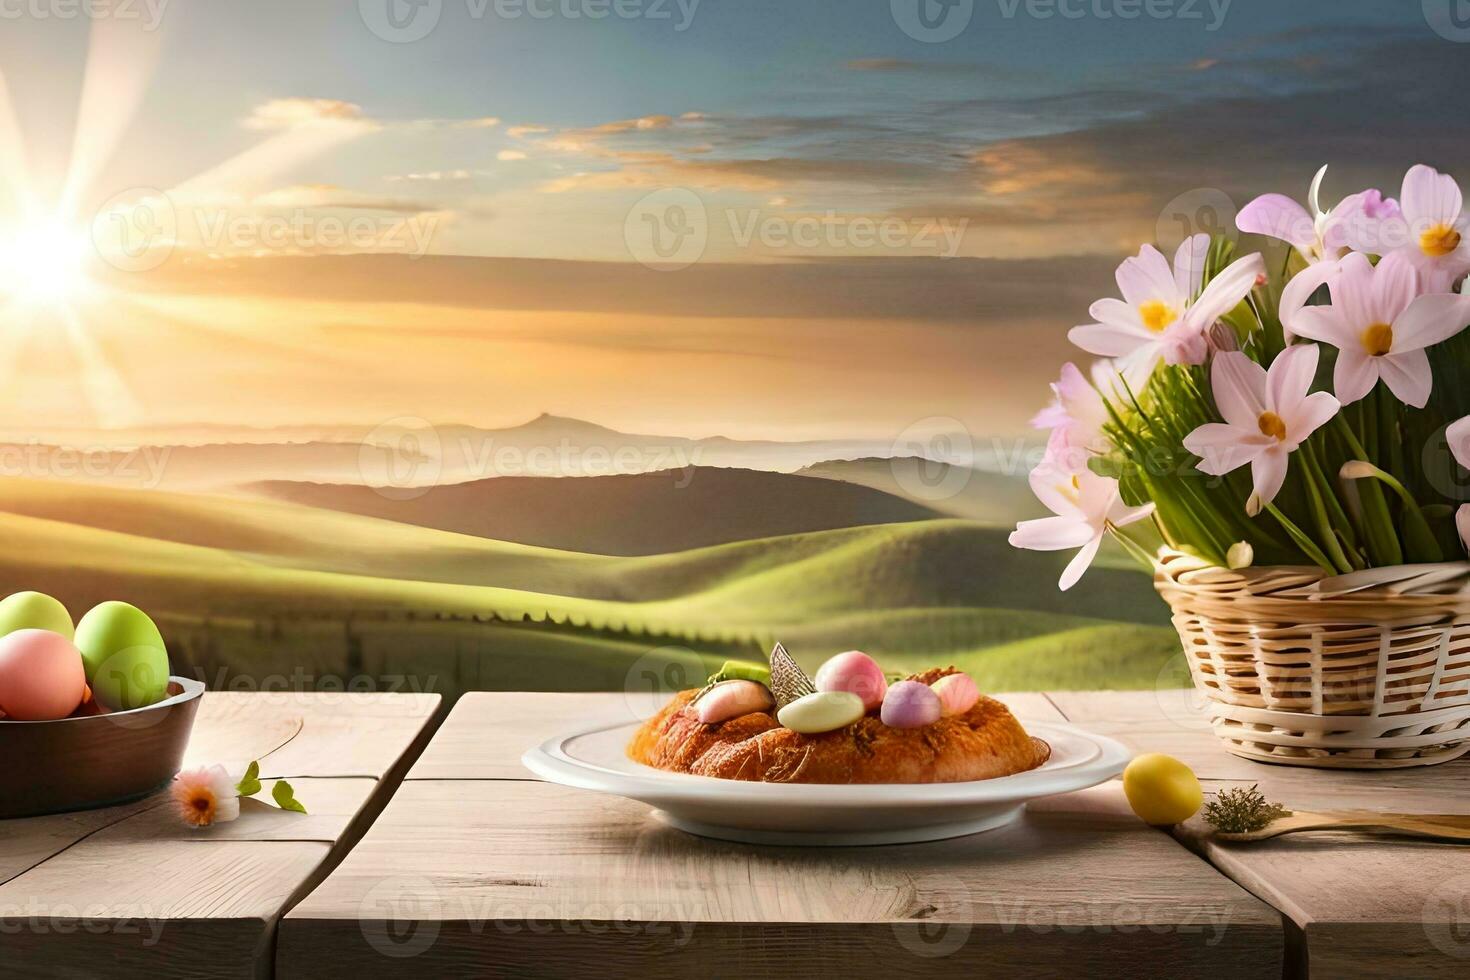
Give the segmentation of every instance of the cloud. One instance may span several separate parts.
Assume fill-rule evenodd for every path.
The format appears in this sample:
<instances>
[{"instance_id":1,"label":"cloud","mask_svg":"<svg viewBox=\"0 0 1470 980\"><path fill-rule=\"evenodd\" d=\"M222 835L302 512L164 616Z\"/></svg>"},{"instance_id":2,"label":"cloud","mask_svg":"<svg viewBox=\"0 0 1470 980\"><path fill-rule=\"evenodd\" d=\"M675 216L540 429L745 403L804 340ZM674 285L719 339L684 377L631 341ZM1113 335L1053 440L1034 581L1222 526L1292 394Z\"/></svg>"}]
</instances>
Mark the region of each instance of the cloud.
<instances>
[{"instance_id":1,"label":"cloud","mask_svg":"<svg viewBox=\"0 0 1470 980\"><path fill-rule=\"evenodd\" d=\"M465 181L486 175L488 171L466 169L439 170L390 175L384 177L384 181L395 182L409 181L414 182Z\"/></svg>"},{"instance_id":2,"label":"cloud","mask_svg":"<svg viewBox=\"0 0 1470 980\"><path fill-rule=\"evenodd\" d=\"M472 129L480 129L493 128L499 126L501 122L500 117L489 116L483 117L456 121L453 125L457 128Z\"/></svg>"},{"instance_id":3,"label":"cloud","mask_svg":"<svg viewBox=\"0 0 1470 980\"><path fill-rule=\"evenodd\" d=\"M501 161L518 161L526 159L527 155L523 152L518 150L507 149L497 152L497 159Z\"/></svg>"},{"instance_id":4,"label":"cloud","mask_svg":"<svg viewBox=\"0 0 1470 980\"><path fill-rule=\"evenodd\" d=\"M323 126L340 127L362 127L375 128L377 124L364 117L361 107L353 103L335 99L290 97L273 99L256 106L242 123L245 128L264 131L297 129Z\"/></svg>"},{"instance_id":5,"label":"cloud","mask_svg":"<svg viewBox=\"0 0 1470 980\"><path fill-rule=\"evenodd\" d=\"M254 208L284 210L313 209L340 209L412 214L424 213L441 209L441 205L390 196L368 194L329 184L302 184L280 188L254 197L250 203Z\"/></svg>"},{"instance_id":6,"label":"cloud","mask_svg":"<svg viewBox=\"0 0 1470 980\"><path fill-rule=\"evenodd\" d=\"M515 125L507 128L507 135L513 138L518 138L550 132L549 127L537 125Z\"/></svg>"}]
</instances>

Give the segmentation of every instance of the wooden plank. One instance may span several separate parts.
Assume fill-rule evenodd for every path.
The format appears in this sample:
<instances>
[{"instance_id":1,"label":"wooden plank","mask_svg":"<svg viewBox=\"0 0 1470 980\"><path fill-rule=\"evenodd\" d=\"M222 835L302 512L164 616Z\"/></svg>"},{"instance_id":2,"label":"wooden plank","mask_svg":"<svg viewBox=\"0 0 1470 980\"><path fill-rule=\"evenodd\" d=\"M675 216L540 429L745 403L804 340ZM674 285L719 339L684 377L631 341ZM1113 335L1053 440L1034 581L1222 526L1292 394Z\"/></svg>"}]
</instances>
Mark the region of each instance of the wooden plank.
<instances>
[{"instance_id":1,"label":"wooden plank","mask_svg":"<svg viewBox=\"0 0 1470 980\"><path fill-rule=\"evenodd\" d=\"M408 779L534 779L518 761L527 749L562 732L599 723L631 722L651 716L667 698L650 699L646 694L593 693L531 693L471 692L460 699L408 775ZM1062 716L1044 694L1020 693L997 696L1022 718L1061 721Z\"/></svg>"},{"instance_id":2,"label":"wooden plank","mask_svg":"<svg viewBox=\"0 0 1470 980\"><path fill-rule=\"evenodd\" d=\"M357 821L387 798L379 781L425 738L438 696L347 695L208 693L201 708L185 764L220 763L238 773L249 758L262 757L266 800L274 778L288 775L310 814L285 813L257 800L243 801L239 820L200 830L187 827L175 818L166 792L124 807L0 822L0 934L4 934L4 972L30 976L97 976L130 970L164 977L221 976L255 977L269 974L276 920L288 904L312 885L335 849L344 850L361 831ZM348 744L357 725L356 744Z\"/></svg>"},{"instance_id":3,"label":"wooden plank","mask_svg":"<svg viewBox=\"0 0 1470 980\"><path fill-rule=\"evenodd\" d=\"M432 717L441 702L438 694L396 694L329 692L314 693L292 692L248 693L224 692L207 696L184 766L218 763L239 771L252 760L261 760L263 775L286 778L309 776L377 778L387 771Z\"/></svg>"},{"instance_id":4,"label":"wooden plank","mask_svg":"<svg viewBox=\"0 0 1470 980\"><path fill-rule=\"evenodd\" d=\"M331 844L311 841L272 842L218 841L205 845L172 841L99 841L92 837L0 887L0 927L4 932L4 967L14 976L111 976L126 972L161 977L258 977L277 914L331 850Z\"/></svg>"},{"instance_id":5,"label":"wooden plank","mask_svg":"<svg viewBox=\"0 0 1470 980\"><path fill-rule=\"evenodd\" d=\"M1297 969L1313 976L1384 975L1464 977L1470 969L1470 869L1463 846L1345 834L1316 834L1245 845L1214 842L1201 817L1179 829L1178 836L1229 876L1285 913L1305 937ZM1138 751L1162 751L1184 760L1201 776L1208 793L1233 785L1257 784L1268 798L1299 809L1375 809L1398 812L1470 813L1470 760L1462 759L1426 768L1366 771L1323 770L1262 764L1228 755L1202 718L1189 714L1190 691L1059 693L1052 697L1070 720L1122 740Z\"/></svg>"},{"instance_id":6,"label":"wooden plank","mask_svg":"<svg viewBox=\"0 0 1470 980\"><path fill-rule=\"evenodd\" d=\"M478 972L488 975L718 975L913 976L1002 970L1010 976L1136 972L1140 963L1168 963L1170 976L1280 976L1283 949L1281 917L1162 833L1143 826L1128 810L1117 783L1034 804L1021 822L990 833L930 844L842 849L767 848L694 838L656 822L644 804L529 780L515 762L526 746L583 721L621 696L467 695L361 843L281 924L276 968L283 978ZM1057 717L1047 698L1037 694L1012 701L1023 717Z\"/></svg>"},{"instance_id":7,"label":"wooden plank","mask_svg":"<svg viewBox=\"0 0 1470 980\"><path fill-rule=\"evenodd\" d=\"M1464 978L1470 966L1470 868L1463 845L1338 833L1314 833L1249 844L1231 844L1214 840L1202 818L1196 817L1176 833L1226 874L1288 915L1305 936L1303 971L1314 977L1332 978L1349 975L1389 975ZM1430 786L1414 786L1407 770L1349 773L1276 771L1254 781L1270 799L1304 809L1378 809L1405 812L1470 813L1470 766L1458 761L1421 771L1434 777ZM1207 793L1246 782L1206 780ZM1390 772L1399 774L1394 781L1376 779ZM1458 789L1443 788L1457 780Z\"/></svg>"}]
</instances>

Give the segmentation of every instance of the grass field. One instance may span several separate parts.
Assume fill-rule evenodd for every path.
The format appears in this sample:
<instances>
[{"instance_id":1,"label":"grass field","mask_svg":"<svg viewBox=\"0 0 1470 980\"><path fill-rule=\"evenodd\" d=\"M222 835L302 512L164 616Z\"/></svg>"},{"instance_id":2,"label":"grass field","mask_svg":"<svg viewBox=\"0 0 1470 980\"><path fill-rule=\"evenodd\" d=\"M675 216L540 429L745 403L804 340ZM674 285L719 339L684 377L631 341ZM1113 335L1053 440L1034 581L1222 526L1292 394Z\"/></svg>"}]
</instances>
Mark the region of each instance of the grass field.
<instances>
[{"instance_id":1,"label":"grass field","mask_svg":"<svg viewBox=\"0 0 1470 980\"><path fill-rule=\"evenodd\" d=\"M651 668L674 681L730 654L758 655L778 637L808 666L842 649L863 648L897 670L951 662L973 671L987 689L1151 687L1176 647L1163 606L1138 572L1102 566L1065 597L1053 585L1064 558L1010 550L1002 530L967 521L939 520L798 534L647 557L608 557L519 545L272 501L69 486L5 479L0 482L0 588L51 591L78 613L103 598L124 598L159 616L179 665L203 672L214 682L247 685L296 671L320 678L398 678L453 694L473 688L600 689L625 687Z\"/></svg>"}]
</instances>

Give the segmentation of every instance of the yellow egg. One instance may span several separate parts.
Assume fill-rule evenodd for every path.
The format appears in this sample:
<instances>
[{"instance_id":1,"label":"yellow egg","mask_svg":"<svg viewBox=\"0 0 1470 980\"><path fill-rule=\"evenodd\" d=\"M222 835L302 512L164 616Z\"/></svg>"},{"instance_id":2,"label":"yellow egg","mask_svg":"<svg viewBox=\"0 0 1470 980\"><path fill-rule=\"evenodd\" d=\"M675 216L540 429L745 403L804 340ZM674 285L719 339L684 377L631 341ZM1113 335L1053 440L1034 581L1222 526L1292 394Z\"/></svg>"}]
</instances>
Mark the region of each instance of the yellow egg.
<instances>
[{"instance_id":1,"label":"yellow egg","mask_svg":"<svg viewBox=\"0 0 1470 980\"><path fill-rule=\"evenodd\" d=\"M1123 774L1124 792L1134 813L1150 825L1170 825L1183 822L1196 813L1202 805L1203 795L1199 781L1190 768L1175 758L1159 753L1139 755L1129 763Z\"/></svg>"}]
</instances>

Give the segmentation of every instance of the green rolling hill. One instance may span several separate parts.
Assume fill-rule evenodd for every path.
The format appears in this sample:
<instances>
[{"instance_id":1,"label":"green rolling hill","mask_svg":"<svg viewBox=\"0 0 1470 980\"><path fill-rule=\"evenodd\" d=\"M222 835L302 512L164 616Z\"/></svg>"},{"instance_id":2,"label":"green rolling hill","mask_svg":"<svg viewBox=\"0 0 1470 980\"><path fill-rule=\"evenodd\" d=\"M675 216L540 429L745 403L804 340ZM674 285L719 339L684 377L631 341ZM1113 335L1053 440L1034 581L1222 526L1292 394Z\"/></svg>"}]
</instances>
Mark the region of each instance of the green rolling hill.
<instances>
[{"instance_id":1,"label":"green rolling hill","mask_svg":"<svg viewBox=\"0 0 1470 980\"><path fill-rule=\"evenodd\" d=\"M1015 552L1002 530L962 520L932 520L795 534L646 557L611 557L520 545L281 502L0 480L0 590L33 588L54 593L78 614L101 599L124 598L156 614L170 641L177 668L203 674L213 686L357 682L381 687L422 685L451 694L473 688L602 689L628 686L651 664L677 684L729 654L758 655L777 637L811 667L840 649L863 648L897 669L951 662L968 668L990 690L1047 687L1151 687L1178 644L1144 574L1102 566L1065 597L1053 585L1065 557Z\"/></svg>"}]
</instances>

